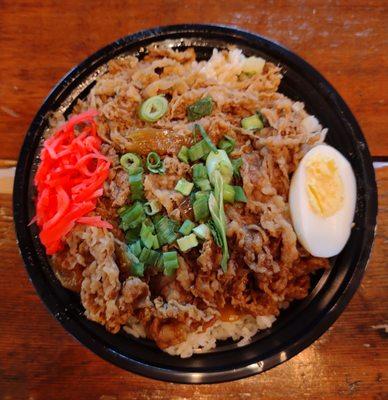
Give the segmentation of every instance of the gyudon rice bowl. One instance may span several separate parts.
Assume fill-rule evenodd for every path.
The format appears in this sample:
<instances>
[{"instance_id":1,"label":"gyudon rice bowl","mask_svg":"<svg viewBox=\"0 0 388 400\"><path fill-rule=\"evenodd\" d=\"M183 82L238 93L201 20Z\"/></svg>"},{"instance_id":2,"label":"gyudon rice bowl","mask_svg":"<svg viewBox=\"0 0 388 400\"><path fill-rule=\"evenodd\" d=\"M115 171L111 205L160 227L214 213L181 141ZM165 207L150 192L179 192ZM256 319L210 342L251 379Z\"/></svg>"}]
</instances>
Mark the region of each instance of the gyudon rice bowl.
<instances>
[{"instance_id":1,"label":"gyudon rice bowl","mask_svg":"<svg viewBox=\"0 0 388 400\"><path fill-rule=\"evenodd\" d=\"M277 91L283 74L279 67L258 57L245 57L239 49L215 50L208 61L197 61L194 49L175 51L162 44L149 47L144 59L128 56L112 60L84 100L79 100L67 121L60 111L52 115L41 153L41 160L35 179L37 190L36 221L54 272L64 287L79 293L87 318L100 324L113 334L123 329L130 335L152 339L159 348L171 354L184 357L216 347L216 341L231 338L244 346L258 330L270 327L282 309L286 309L291 302L306 297L309 291L311 274L329 265L327 258L313 257L298 241L292 223L288 201L291 177L303 157L310 149L323 142L326 132L314 116L307 115L303 103L293 101Z\"/></svg>"}]
</instances>

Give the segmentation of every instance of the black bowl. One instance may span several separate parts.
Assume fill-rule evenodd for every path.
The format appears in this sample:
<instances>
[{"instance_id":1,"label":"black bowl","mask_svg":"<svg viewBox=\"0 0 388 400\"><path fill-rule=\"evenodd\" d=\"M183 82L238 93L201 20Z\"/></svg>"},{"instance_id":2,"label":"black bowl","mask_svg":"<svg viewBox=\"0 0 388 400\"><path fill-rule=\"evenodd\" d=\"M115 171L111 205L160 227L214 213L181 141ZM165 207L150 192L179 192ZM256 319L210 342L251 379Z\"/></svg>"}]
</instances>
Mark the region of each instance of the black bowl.
<instances>
[{"instance_id":1,"label":"black bowl","mask_svg":"<svg viewBox=\"0 0 388 400\"><path fill-rule=\"evenodd\" d=\"M38 112L27 133L20 155L17 167L14 188L14 216L19 246L29 275L38 293L55 318L80 342L105 359L127 370L161 380L191 383L206 383L233 380L262 372L291 358L309 345L328 329L344 309L359 285L367 264L374 236L377 210L376 184L371 160L367 145L358 124L347 106L335 90L317 71L295 54L275 43L257 35L229 27L206 25L177 25L146 30L123 38L98 51L68 73L51 92ZM356 174L358 193L354 228L345 249L334 259L330 270L316 277L312 290L307 298L294 304L280 315L273 327L257 334L251 344L241 348L229 341L220 343L214 351L206 354L199 354L183 360L160 351L154 344L146 340L137 340L124 333L112 335L101 326L86 319L78 296L62 287L51 270L34 226L27 226L34 213L32 178L36 169L37 154L42 134L47 125L48 113L59 108L65 112L69 112L76 99L84 96L94 83L100 68L110 59L125 54L143 55L146 45L167 39L173 48L194 47L200 59L209 58L213 48L224 48L231 44L239 47L248 55L259 55L283 67L284 75L280 91L295 100L302 100L305 104L308 112L317 116L322 125L329 128L328 142L338 149L349 159Z\"/></svg>"}]
</instances>

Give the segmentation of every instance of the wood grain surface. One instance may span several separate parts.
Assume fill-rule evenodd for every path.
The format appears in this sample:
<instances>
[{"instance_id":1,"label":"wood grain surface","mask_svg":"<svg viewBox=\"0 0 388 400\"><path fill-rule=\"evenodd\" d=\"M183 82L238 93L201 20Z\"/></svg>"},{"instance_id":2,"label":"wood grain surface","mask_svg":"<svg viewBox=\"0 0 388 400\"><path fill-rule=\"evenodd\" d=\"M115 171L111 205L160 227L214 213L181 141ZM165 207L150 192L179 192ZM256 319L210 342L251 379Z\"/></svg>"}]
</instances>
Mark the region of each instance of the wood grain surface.
<instances>
[{"instance_id":1,"label":"wood grain surface","mask_svg":"<svg viewBox=\"0 0 388 400\"><path fill-rule=\"evenodd\" d=\"M28 399L33 400L64 400L195 399L199 400L262 399L388 399L387 297L388 289L387 257L388 253L388 168L376 169L379 192L379 210L377 235L368 270L360 288L339 320L314 344L291 360L261 375L234 382L214 385L182 385L159 382L128 373L103 361L73 339L46 310L29 281L16 245L12 217L10 187L14 165L25 133L34 115L50 89L70 68L104 45L126 34L157 25L194 22L230 24L270 37L299 54L323 73L342 95L358 119L374 156L388 156L387 79L388 55L387 32L388 10L386 1L251 1L185 1L181 0L115 1L22 1L0 0L0 169L0 253L2 260L0 286L0 400Z\"/></svg>"}]
</instances>

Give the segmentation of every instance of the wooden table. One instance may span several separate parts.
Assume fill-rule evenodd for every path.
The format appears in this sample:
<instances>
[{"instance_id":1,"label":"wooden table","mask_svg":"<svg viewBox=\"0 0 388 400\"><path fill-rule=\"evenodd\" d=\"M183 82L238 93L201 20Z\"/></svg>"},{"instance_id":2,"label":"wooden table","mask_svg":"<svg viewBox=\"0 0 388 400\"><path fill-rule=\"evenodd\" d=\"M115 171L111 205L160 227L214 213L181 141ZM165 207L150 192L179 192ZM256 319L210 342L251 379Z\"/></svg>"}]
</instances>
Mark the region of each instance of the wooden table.
<instances>
[{"instance_id":1,"label":"wooden table","mask_svg":"<svg viewBox=\"0 0 388 400\"><path fill-rule=\"evenodd\" d=\"M226 384L197 386L171 384L154 381L121 370L100 359L78 343L48 314L29 281L16 245L12 219L11 198L6 183L12 179L12 168L28 125L49 90L71 67L102 46L131 32L161 24L193 22L208 22L235 25L264 35L280 42L302 56L321 71L336 87L358 118L374 156L388 156L387 79L387 2L359 0L345 2L321 0L280 2L178 0L118 1L31 1L0 0L0 167L0 252L3 262L0 283L0 400L27 399L98 399L102 400L151 399L301 399L336 398L377 399L388 398L387 358L387 304L388 282L387 276L388 236L388 168L376 169L379 192L379 226L368 270L360 288L343 314L330 330L311 346L289 362L258 376Z\"/></svg>"}]
</instances>

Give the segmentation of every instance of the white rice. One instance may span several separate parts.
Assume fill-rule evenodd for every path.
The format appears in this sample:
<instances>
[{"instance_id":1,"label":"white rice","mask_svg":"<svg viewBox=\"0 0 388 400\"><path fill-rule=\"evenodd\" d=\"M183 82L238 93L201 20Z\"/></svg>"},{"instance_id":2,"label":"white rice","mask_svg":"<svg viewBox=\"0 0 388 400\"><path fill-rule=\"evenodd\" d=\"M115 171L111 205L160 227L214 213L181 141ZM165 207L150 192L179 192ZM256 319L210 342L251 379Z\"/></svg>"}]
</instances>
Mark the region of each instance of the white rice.
<instances>
[{"instance_id":1,"label":"white rice","mask_svg":"<svg viewBox=\"0 0 388 400\"><path fill-rule=\"evenodd\" d=\"M163 350L172 355L178 355L182 358L187 358L192 356L193 354L204 353L216 347L217 340L224 340L231 338L235 341L239 340L237 346L241 347L250 343L252 337L259 331L271 327L276 318L272 315L268 316L261 316L255 317L248 315L236 321L232 322L224 322L219 320L205 331L200 328L197 331L190 333L185 341L177 345L169 347ZM138 322L131 319L123 329L128 333L136 337L145 337L145 332L143 326Z\"/></svg>"}]
</instances>

